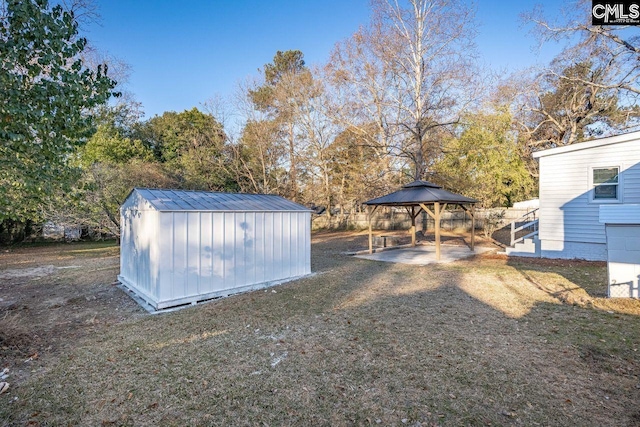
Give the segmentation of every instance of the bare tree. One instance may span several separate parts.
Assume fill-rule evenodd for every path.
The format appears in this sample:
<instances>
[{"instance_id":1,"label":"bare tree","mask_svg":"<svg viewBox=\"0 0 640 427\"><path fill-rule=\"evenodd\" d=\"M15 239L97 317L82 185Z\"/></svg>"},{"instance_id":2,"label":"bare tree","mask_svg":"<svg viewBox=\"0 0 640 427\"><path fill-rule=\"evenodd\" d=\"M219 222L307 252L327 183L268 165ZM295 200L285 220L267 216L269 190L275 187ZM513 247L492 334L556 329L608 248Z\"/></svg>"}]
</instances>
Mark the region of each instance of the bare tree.
<instances>
[{"instance_id":1,"label":"bare tree","mask_svg":"<svg viewBox=\"0 0 640 427\"><path fill-rule=\"evenodd\" d=\"M281 130L281 134L286 140L288 151L288 189L287 194L289 198L295 201L299 196L298 182L297 133L297 110L296 103L298 102L295 98L300 92L298 88L311 78L309 69L305 66L302 52L298 50L289 50L284 52L278 51L274 57L273 62L265 65L263 70L264 80L261 85L249 90L248 94L253 103L254 108L264 113L268 119L278 124Z\"/></svg>"},{"instance_id":2,"label":"bare tree","mask_svg":"<svg viewBox=\"0 0 640 427\"><path fill-rule=\"evenodd\" d=\"M536 150L574 144L599 135L607 131L628 123L630 118L638 114L636 107L621 105L618 91L603 88L603 81L606 71L589 61L574 64L554 73L542 72L526 85L519 98L520 110L517 117L521 132L527 139L531 149Z\"/></svg>"},{"instance_id":3,"label":"bare tree","mask_svg":"<svg viewBox=\"0 0 640 427\"><path fill-rule=\"evenodd\" d=\"M640 93L640 37L636 27L620 25L605 27L591 24L591 8L592 2L588 0L578 0L565 5L561 13L556 15L564 17L559 21L554 21L546 18L541 8L523 16L536 24L538 28L537 34L541 43L552 41L564 41L568 44L558 58L564 58L568 62L576 63L590 60L606 74L601 81L595 84L600 90L615 90L621 92L623 97L632 97L633 102ZM580 83L592 85L595 83L583 77L573 76L564 76L551 68L547 72L555 74L560 78L574 81Z\"/></svg>"},{"instance_id":4,"label":"bare tree","mask_svg":"<svg viewBox=\"0 0 640 427\"><path fill-rule=\"evenodd\" d=\"M371 150L383 165L383 169L389 171L401 168L397 160L403 161L397 148L398 128L395 124L400 122L400 108L393 105L390 91L391 83L391 76L385 72L384 64L380 60L375 49L375 36L368 30L361 28L350 38L337 44L325 69L327 78L332 90L332 115L337 122L341 123L344 129L349 129L351 137L368 150Z\"/></svg>"},{"instance_id":5,"label":"bare tree","mask_svg":"<svg viewBox=\"0 0 640 427\"><path fill-rule=\"evenodd\" d=\"M236 180L241 188L246 191L270 194L286 195L287 172L284 165L287 151L281 142L280 129L270 120L250 119L246 122L241 135L237 142L230 145L233 152L233 164L236 174Z\"/></svg>"},{"instance_id":6,"label":"bare tree","mask_svg":"<svg viewBox=\"0 0 640 427\"><path fill-rule=\"evenodd\" d=\"M342 128L335 123L330 113L331 104L325 81L319 70L316 69L298 77L298 84L290 88L291 94L295 89L295 94L292 98L298 123L300 146L298 156L300 165L305 174L306 181L303 185L306 195L307 202L314 204L318 202L326 208L328 214L330 215L335 199L335 194L332 179L332 168L331 147Z\"/></svg>"},{"instance_id":7,"label":"bare tree","mask_svg":"<svg viewBox=\"0 0 640 427\"><path fill-rule=\"evenodd\" d=\"M251 78L238 85L234 103L238 116L243 119L244 123L238 125L239 130L237 139L230 146L233 151L233 165L237 177L237 181L242 190L247 191L287 196L288 172L286 168L290 154L287 149L287 143L280 124L273 117L270 113L256 107L252 94L259 88L264 85L264 80Z\"/></svg>"},{"instance_id":8,"label":"bare tree","mask_svg":"<svg viewBox=\"0 0 640 427\"><path fill-rule=\"evenodd\" d=\"M519 98L520 112L516 114L522 135L532 151L577 143L595 136L620 132L629 126L637 125L638 110L637 99L640 94L640 51L637 47L638 39L629 28L591 26L591 1L580 0L566 5L562 10L560 21L550 21L539 8L523 17L537 24L536 33L541 43L553 41L565 43L564 49L548 65L538 72L524 85Z\"/></svg>"},{"instance_id":9,"label":"bare tree","mask_svg":"<svg viewBox=\"0 0 640 427\"><path fill-rule=\"evenodd\" d=\"M472 9L456 0L410 0L408 9L403 8L397 0L375 0L373 4L373 19L369 27L360 29L352 38L336 46L328 66L339 92L346 97L352 97L363 106L343 109L344 116L352 129L362 129L374 121L378 128L377 141L384 146L387 152L405 159L411 167L415 179L423 178L438 154L441 146L437 133L458 121L461 112L474 101L476 74L474 70L475 51Z\"/></svg>"}]
</instances>

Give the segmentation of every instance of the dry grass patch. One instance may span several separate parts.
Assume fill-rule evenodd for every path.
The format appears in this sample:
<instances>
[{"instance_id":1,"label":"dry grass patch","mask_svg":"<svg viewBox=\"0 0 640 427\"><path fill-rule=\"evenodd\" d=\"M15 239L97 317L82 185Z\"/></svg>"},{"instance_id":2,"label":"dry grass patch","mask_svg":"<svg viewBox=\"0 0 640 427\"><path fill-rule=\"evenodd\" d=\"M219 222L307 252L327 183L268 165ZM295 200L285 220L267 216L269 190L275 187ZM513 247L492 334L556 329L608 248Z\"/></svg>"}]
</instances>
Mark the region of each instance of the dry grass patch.
<instances>
[{"instance_id":1,"label":"dry grass patch","mask_svg":"<svg viewBox=\"0 0 640 427\"><path fill-rule=\"evenodd\" d=\"M63 261L88 267L84 275L74 269L56 270L55 276L37 281L63 302L59 309L37 306L42 320L73 308L84 314L93 309L96 322L63 331L56 338L72 337L74 345L56 346L26 367L22 361L13 361L12 371L29 368L34 371L0 397L0 418L10 425L394 425L576 425L636 425L638 420L638 348L640 344L640 306L637 301L620 302L601 299L606 268L596 263L557 263L488 257L426 267L381 263L347 257L343 253L366 246L366 236L355 233L323 233L314 236L312 263L316 275L267 290L245 294L158 316L147 316L107 285L116 276L117 264L108 269L111 252L83 252ZM71 303L65 287L74 288L83 298ZM22 282L10 288L35 289L32 283ZM0 284L0 298L9 294L9 289ZM95 301L106 310L98 312Z\"/></svg>"}]
</instances>

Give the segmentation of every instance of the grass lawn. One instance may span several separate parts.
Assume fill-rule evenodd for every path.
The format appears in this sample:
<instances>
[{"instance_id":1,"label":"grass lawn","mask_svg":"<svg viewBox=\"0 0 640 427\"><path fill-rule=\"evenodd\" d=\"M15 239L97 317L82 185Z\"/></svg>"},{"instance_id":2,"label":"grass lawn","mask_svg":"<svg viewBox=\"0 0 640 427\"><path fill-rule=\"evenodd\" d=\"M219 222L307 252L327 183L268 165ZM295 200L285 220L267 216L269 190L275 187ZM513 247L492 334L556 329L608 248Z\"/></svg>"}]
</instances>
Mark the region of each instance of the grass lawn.
<instances>
[{"instance_id":1,"label":"grass lawn","mask_svg":"<svg viewBox=\"0 0 640 427\"><path fill-rule=\"evenodd\" d=\"M476 426L617 426L640 425L640 301L606 299L606 263L505 258L490 255L457 262L423 267L367 261L346 256L344 252L367 247L367 235L355 233L318 233L312 239L312 276L263 291L243 294L165 314L149 315L113 284L118 271L118 248L112 245L80 244L17 249L0 255L0 368L9 367L10 390L0 396L0 424L9 425L262 426L311 425Z\"/></svg>"}]
</instances>

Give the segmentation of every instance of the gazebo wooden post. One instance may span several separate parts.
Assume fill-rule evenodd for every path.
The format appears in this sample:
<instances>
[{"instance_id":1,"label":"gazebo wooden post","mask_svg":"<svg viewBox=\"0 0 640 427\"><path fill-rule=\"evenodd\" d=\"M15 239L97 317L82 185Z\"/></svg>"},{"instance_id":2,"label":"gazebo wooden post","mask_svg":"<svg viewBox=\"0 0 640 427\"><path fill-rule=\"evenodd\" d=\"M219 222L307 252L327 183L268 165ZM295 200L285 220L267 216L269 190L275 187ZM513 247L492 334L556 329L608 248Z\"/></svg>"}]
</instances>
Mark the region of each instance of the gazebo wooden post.
<instances>
[{"instance_id":1,"label":"gazebo wooden post","mask_svg":"<svg viewBox=\"0 0 640 427\"><path fill-rule=\"evenodd\" d=\"M436 201L434 204L435 218L434 217L435 227L435 233L436 255L436 259L439 261L441 257L440 240L440 217L441 219L440 210L440 203Z\"/></svg>"},{"instance_id":2,"label":"gazebo wooden post","mask_svg":"<svg viewBox=\"0 0 640 427\"><path fill-rule=\"evenodd\" d=\"M416 219L415 211L415 207L411 205L411 210L410 214L411 218L411 231L410 229L411 237L411 243L412 247L416 247L416 223L415 219Z\"/></svg>"},{"instance_id":3,"label":"gazebo wooden post","mask_svg":"<svg viewBox=\"0 0 640 427\"><path fill-rule=\"evenodd\" d=\"M464 210L465 214L469 214L469 215L471 219L471 232L470 247L471 251L474 251L475 229L475 208L473 204L470 204L469 208L465 207L464 205L460 204L460 207Z\"/></svg>"},{"instance_id":4,"label":"gazebo wooden post","mask_svg":"<svg viewBox=\"0 0 640 427\"><path fill-rule=\"evenodd\" d=\"M368 222L369 242L369 254L373 254L373 248L372 229L372 217L377 207L378 206L373 206L373 208L372 209L369 205L367 208L368 216Z\"/></svg>"},{"instance_id":5,"label":"gazebo wooden post","mask_svg":"<svg viewBox=\"0 0 640 427\"><path fill-rule=\"evenodd\" d=\"M471 250L474 251L474 247L475 227L475 208L473 204L472 203L470 207L471 223Z\"/></svg>"},{"instance_id":6,"label":"gazebo wooden post","mask_svg":"<svg viewBox=\"0 0 640 427\"><path fill-rule=\"evenodd\" d=\"M434 211L432 212L425 204L421 203L419 205L434 221L435 226L436 246L436 256L438 261L440 258L440 223L439 202L434 202Z\"/></svg>"}]
</instances>

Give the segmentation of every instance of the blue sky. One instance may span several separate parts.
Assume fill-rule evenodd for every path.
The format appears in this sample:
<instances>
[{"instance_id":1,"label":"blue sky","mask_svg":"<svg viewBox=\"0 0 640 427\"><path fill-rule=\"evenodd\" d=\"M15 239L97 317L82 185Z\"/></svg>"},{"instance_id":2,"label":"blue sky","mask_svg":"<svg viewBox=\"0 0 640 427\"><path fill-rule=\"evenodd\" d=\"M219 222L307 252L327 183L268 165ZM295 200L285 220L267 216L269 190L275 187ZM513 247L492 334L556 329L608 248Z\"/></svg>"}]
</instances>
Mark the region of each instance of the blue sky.
<instances>
[{"instance_id":1,"label":"blue sky","mask_svg":"<svg viewBox=\"0 0 640 427\"><path fill-rule=\"evenodd\" d=\"M89 26L84 33L97 48L128 63L132 70L127 88L142 105L147 117L169 111L180 111L196 107L215 95L230 96L240 81L251 75L257 75L259 68L271 61L277 50L299 49L304 53L307 64L326 62L335 43L348 37L369 20L370 11L368 0L154 0L96 0L101 17L100 24ZM477 4L478 46L482 62L496 70L512 71L549 60L557 48L549 47L538 53L535 40L518 16L541 2L547 11L558 11L562 1L517 1L479 0Z\"/></svg>"}]
</instances>

